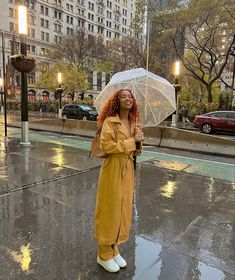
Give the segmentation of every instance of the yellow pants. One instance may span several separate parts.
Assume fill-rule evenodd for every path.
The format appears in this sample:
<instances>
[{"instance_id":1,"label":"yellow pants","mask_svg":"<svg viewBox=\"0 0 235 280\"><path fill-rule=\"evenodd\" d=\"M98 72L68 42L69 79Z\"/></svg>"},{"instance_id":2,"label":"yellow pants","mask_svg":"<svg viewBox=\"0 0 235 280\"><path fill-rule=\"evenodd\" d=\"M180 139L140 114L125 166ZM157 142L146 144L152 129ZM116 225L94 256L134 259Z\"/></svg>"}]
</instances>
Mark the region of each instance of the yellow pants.
<instances>
[{"instance_id":1,"label":"yellow pants","mask_svg":"<svg viewBox=\"0 0 235 280\"><path fill-rule=\"evenodd\" d=\"M98 256L100 259L105 261L108 260L112 259L113 257L118 255L119 253L117 244L113 244L115 245L99 245L98 248Z\"/></svg>"}]
</instances>

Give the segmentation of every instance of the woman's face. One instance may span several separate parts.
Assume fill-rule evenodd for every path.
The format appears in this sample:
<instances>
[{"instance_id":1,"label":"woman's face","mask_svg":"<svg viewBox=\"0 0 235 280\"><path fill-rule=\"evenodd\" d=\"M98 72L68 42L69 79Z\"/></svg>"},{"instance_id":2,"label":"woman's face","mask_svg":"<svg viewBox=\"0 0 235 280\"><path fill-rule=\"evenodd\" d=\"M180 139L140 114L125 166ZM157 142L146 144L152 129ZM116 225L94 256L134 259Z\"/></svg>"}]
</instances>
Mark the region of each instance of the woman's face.
<instances>
[{"instance_id":1,"label":"woman's face","mask_svg":"<svg viewBox=\"0 0 235 280\"><path fill-rule=\"evenodd\" d=\"M120 108L123 109L129 109L129 111L132 107L133 105L133 100L132 96L130 92L126 90L124 90L119 93L119 100Z\"/></svg>"}]
</instances>

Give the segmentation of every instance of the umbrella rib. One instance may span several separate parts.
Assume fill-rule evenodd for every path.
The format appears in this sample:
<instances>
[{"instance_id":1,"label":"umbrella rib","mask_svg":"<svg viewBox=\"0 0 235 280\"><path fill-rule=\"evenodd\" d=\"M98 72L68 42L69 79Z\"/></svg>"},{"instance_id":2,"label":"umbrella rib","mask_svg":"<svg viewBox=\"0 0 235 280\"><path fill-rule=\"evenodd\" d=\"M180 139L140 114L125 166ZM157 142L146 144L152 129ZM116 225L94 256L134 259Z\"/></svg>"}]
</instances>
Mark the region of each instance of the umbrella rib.
<instances>
[{"instance_id":1,"label":"umbrella rib","mask_svg":"<svg viewBox=\"0 0 235 280\"><path fill-rule=\"evenodd\" d=\"M174 106L171 101L168 97L169 96L167 96L160 90L158 89L156 90L159 90L159 92L161 92L163 96L165 96L173 107L174 107ZM152 87L151 85L147 85L148 88L149 87L155 90L157 89L155 88L157 87ZM146 84L139 82L138 83L138 84L145 85L146 86Z\"/></svg>"},{"instance_id":2,"label":"umbrella rib","mask_svg":"<svg viewBox=\"0 0 235 280\"><path fill-rule=\"evenodd\" d=\"M156 126L157 125L157 121L155 117L155 115L148 101L147 102L147 98L143 95L145 94L142 95L145 97L145 101L146 101L152 113L153 117L155 121ZM136 85L135 86L140 90L138 91L142 92L140 88Z\"/></svg>"}]
</instances>

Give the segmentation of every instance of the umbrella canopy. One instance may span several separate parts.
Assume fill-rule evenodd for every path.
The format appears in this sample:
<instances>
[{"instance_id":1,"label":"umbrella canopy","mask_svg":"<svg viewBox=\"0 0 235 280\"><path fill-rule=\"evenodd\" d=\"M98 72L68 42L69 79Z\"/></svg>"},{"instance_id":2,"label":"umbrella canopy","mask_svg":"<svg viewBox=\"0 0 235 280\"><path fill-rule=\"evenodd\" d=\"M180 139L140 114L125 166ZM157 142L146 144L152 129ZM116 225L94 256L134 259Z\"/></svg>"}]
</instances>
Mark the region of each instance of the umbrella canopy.
<instances>
[{"instance_id":1,"label":"umbrella canopy","mask_svg":"<svg viewBox=\"0 0 235 280\"><path fill-rule=\"evenodd\" d=\"M115 92L123 88L131 90L135 97L138 103L141 114L142 122L142 127L155 126L162 122L166 118L176 110L175 91L174 87L166 80L161 77L154 74L142 68L138 68L121 72L115 74L107 85L95 100L94 104L98 111L99 112L103 106L106 100Z\"/></svg>"}]
</instances>

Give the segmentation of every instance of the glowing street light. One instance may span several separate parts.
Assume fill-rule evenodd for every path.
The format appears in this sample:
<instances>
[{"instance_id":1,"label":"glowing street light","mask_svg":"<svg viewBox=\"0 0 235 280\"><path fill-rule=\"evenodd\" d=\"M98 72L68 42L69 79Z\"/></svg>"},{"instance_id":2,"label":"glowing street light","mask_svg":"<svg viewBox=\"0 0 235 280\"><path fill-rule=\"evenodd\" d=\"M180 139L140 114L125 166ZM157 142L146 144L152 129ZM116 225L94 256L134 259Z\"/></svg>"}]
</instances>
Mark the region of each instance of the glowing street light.
<instances>
[{"instance_id":1,"label":"glowing street light","mask_svg":"<svg viewBox=\"0 0 235 280\"><path fill-rule=\"evenodd\" d=\"M28 92L27 73L25 72L21 72L21 140L20 144L23 145L30 145L29 138L28 117ZM20 44L21 54L26 57L27 55L26 39L27 31L27 7L21 4L18 7L18 23L20 38Z\"/></svg>"},{"instance_id":2,"label":"glowing street light","mask_svg":"<svg viewBox=\"0 0 235 280\"><path fill-rule=\"evenodd\" d=\"M62 73L60 72L59 71L57 75L57 79L59 86L59 88L58 88L56 93L59 95L59 104L58 117L61 118L62 118L62 95L63 91L62 84Z\"/></svg>"},{"instance_id":3,"label":"glowing street light","mask_svg":"<svg viewBox=\"0 0 235 280\"><path fill-rule=\"evenodd\" d=\"M60 72L58 72L58 77L57 75L58 83L60 86L62 82L62 73Z\"/></svg>"},{"instance_id":4,"label":"glowing street light","mask_svg":"<svg viewBox=\"0 0 235 280\"><path fill-rule=\"evenodd\" d=\"M22 35L27 35L27 10L26 6L20 5L18 7L18 18L19 34Z\"/></svg>"},{"instance_id":5,"label":"glowing street light","mask_svg":"<svg viewBox=\"0 0 235 280\"><path fill-rule=\"evenodd\" d=\"M178 94L179 90L180 92L180 87L178 78L180 74L180 61L176 61L174 64L174 72L175 80L174 84L175 90L176 108L176 113L172 115L172 121L171 125L172 127L176 127L177 126L178 118L179 101Z\"/></svg>"},{"instance_id":6,"label":"glowing street light","mask_svg":"<svg viewBox=\"0 0 235 280\"><path fill-rule=\"evenodd\" d=\"M180 63L181 62L177 61L175 63L175 72L174 70L175 77L178 77L180 73Z\"/></svg>"}]
</instances>

